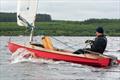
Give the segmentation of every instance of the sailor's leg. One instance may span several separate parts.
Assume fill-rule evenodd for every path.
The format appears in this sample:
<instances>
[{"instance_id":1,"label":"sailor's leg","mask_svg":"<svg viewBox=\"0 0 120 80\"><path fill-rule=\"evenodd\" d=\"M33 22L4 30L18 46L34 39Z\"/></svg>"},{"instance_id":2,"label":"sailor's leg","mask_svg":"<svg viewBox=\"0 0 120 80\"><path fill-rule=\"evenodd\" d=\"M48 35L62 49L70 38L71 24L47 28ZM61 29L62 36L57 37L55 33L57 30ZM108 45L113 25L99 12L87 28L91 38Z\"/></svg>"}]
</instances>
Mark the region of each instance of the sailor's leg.
<instances>
[{"instance_id":1,"label":"sailor's leg","mask_svg":"<svg viewBox=\"0 0 120 80\"><path fill-rule=\"evenodd\" d=\"M75 54L84 54L84 50L82 49L80 49L74 52L72 53Z\"/></svg>"}]
</instances>

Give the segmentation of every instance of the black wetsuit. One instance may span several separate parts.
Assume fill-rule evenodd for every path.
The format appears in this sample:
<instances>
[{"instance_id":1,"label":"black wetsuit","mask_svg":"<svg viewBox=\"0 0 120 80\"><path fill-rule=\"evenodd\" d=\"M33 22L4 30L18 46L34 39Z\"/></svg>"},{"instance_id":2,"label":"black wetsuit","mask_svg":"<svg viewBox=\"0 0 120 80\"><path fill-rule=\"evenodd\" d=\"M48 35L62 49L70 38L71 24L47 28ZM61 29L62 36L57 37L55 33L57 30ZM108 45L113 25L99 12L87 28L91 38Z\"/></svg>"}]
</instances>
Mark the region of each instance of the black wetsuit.
<instances>
[{"instance_id":1,"label":"black wetsuit","mask_svg":"<svg viewBox=\"0 0 120 80\"><path fill-rule=\"evenodd\" d=\"M91 48L84 49L80 49L74 52L74 54L78 54L85 53L87 52L84 50L89 50L95 52L97 52L103 54L104 51L106 47L107 43L107 38L103 35L101 35L97 37L96 36L95 41L92 42Z\"/></svg>"}]
</instances>

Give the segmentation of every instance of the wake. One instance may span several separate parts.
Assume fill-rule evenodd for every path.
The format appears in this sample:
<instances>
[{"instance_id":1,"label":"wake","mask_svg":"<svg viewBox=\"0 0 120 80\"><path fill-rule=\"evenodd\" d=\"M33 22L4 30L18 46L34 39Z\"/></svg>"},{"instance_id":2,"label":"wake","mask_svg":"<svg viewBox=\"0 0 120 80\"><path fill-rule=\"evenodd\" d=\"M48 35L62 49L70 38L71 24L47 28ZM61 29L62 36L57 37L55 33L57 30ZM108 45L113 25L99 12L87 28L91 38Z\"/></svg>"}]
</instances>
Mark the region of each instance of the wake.
<instances>
[{"instance_id":1,"label":"wake","mask_svg":"<svg viewBox=\"0 0 120 80\"><path fill-rule=\"evenodd\" d=\"M10 61L11 64L19 63L24 62L31 62L40 63L53 64L58 64L59 62L60 61L57 62L50 59L36 58L34 58L32 54L34 53L28 50L23 48L20 48L16 50L12 55L9 61Z\"/></svg>"}]
</instances>

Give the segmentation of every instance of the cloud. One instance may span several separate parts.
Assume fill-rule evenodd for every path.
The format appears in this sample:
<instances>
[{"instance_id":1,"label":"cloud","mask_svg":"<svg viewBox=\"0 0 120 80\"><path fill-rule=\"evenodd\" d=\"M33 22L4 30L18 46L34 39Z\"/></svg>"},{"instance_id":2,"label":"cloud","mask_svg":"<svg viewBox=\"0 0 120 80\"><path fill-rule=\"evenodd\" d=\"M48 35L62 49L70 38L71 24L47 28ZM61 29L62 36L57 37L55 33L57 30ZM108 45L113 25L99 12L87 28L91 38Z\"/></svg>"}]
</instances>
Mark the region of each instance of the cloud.
<instances>
[{"instance_id":1,"label":"cloud","mask_svg":"<svg viewBox=\"0 0 120 80\"><path fill-rule=\"evenodd\" d=\"M61 20L84 20L90 18L120 18L120 13L119 9L120 5L119 3L120 1L118 0L39 0L38 11L38 13L47 13L51 15L52 15L53 20L54 19ZM0 5L1 8L0 11L3 11L16 12L16 6L17 8L16 1L17 0L1 0Z\"/></svg>"}]
</instances>

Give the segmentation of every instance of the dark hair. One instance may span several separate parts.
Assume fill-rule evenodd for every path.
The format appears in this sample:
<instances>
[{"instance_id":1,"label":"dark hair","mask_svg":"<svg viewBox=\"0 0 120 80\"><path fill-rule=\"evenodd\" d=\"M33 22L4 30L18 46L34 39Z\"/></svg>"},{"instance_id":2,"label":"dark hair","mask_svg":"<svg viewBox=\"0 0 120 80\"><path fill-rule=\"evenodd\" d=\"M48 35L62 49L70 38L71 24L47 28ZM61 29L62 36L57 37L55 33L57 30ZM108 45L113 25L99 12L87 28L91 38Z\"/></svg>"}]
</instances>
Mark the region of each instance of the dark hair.
<instances>
[{"instance_id":1,"label":"dark hair","mask_svg":"<svg viewBox=\"0 0 120 80\"><path fill-rule=\"evenodd\" d=\"M102 27L97 27L96 30L96 32L103 33L104 33L104 31Z\"/></svg>"}]
</instances>

